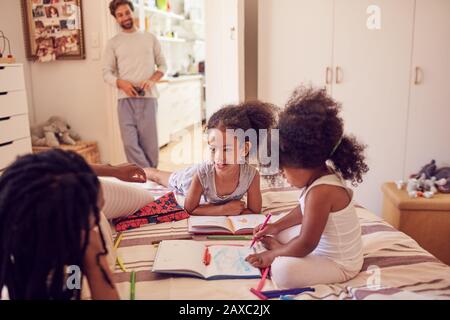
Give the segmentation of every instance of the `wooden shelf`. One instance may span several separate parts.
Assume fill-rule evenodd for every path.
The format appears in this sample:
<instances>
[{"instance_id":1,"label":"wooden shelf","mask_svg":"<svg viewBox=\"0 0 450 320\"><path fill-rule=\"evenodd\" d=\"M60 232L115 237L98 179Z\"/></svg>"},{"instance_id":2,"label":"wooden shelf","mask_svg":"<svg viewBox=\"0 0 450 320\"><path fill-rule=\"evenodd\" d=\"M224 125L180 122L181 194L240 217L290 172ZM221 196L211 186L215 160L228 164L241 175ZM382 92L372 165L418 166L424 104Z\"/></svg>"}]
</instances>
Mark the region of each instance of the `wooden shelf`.
<instances>
[{"instance_id":1,"label":"wooden shelf","mask_svg":"<svg viewBox=\"0 0 450 320\"><path fill-rule=\"evenodd\" d=\"M186 20L186 18L184 16L170 12L168 12L155 8L145 7L144 10L147 13L151 13L160 15L165 17L174 19L179 20Z\"/></svg>"},{"instance_id":2,"label":"wooden shelf","mask_svg":"<svg viewBox=\"0 0 450 320\"><path fill-rule=\"evenodd\" d=\"M178 38L163 37L159 36L158 39L159 40L164 42L168 42L183 43L187 42L187 40L186 39Z\"/></svg>"},{"instance_id":3,"label":"wooden shelf","mask_svg":"<svg viewBox=\"0 0 450 320\"><path fill-rule=\"evenodd\" d=\"M195 20L187 19L184 21L194 24L205 25L205 22L201 20Z\"/></svg>"}]
</instances>

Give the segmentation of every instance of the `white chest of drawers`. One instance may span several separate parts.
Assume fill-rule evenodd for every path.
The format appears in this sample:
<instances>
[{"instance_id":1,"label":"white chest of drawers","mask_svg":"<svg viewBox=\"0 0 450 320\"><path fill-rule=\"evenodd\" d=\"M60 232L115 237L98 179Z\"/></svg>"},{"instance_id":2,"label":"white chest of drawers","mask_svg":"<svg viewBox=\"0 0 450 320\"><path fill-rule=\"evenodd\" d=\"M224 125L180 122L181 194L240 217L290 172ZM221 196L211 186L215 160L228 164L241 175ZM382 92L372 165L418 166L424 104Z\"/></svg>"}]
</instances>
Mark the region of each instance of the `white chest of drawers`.
<instances>
[{"instance_id":1,"label":"white chest of drawers","mask_svg":"<svg viewBox=\"0 0 450 320\"><path fill-rule=\"evenodd\" d=\"M23 66L20 64L7 64L9 65L0 64L0 171L4 170L11 163L19 156L32 152L29 123L28 112L27 94L26 93Z\"/></svg>"}]
</instances>

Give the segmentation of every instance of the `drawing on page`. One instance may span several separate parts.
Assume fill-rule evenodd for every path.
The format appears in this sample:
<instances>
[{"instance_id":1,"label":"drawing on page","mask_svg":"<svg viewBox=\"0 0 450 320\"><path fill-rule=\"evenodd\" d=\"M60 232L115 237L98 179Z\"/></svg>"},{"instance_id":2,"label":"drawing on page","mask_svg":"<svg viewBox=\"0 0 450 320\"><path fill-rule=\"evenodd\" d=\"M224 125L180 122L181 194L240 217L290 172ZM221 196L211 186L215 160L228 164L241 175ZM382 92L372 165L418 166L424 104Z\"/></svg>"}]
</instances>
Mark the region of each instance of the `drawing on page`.
<instances>
[{"instance_id":1,"label":"drawing on page","mask_svg":"<svg viewBox=\"0 0 450 320\"><path fill-rule=\"evenodd\" d=\"M239 274L243 274L250 273L252 270L250 265L245 260L249 253L244 251L240 248L230 247L223 247L218 250L214 255L213 259L216 267L219 272L227 273L231 271Z\"/></svg>"}]
</instances>

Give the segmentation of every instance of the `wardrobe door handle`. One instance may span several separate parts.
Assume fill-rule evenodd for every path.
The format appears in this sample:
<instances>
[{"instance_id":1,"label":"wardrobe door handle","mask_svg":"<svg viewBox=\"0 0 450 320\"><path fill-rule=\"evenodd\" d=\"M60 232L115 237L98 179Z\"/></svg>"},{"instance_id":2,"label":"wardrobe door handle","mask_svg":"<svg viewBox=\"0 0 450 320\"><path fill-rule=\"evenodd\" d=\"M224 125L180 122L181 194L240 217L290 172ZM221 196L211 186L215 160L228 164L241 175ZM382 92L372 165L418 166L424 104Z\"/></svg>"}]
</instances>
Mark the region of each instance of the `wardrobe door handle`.
<instances>
[{"instance_id":1,"label":"wardrobe door handle","mask_svg":"<svg viewBox=\"0 0 450 320\"><path fill-rule=\"evenodd\" d=\"M232 26L231 28L230 26L230 39L232 40L236 40L236 27Z\"/></svg>"},{"instance_id":2,"label":"wardrobe door handle","mask_svg":"<svg viewBox=\"0 0 450 320\"><path fill-rule=\"evenodd\" d=\"M9 146L7 145L12 145L13 143L13 141L9 141L11 142L8 142L0 144L0 147Z\"/></svg>"},{"instance_id":3,"label":"wardrobe door handle","mask_svg":"<svg viewBox=\"0 0 450 320\"><path fill-rule=\"evenodd\" d=\"M332 68L328 67L326 69L326 85L331 85L332 83L333 73Z\"/></svg>"},{"instance_id":4,"label":"wardrobe door handle","mask_svg":"<svg viewBox=\"0 0 450 320\"><path fill-rule=\"evenodd\" d=\"M338 66L336 68L336 84L341 84L342 82L342 68Z\"/></svg>"},{"instance_id":5,"label":"wardrobe door handle","mask_svg":"<svg viewBox=\"0 0 450 320\"><path fill-rule=\"evenodd\" d=\"M415 85L419 85L423 82L422 81L420 77L421 73L422 73L422 69L420 67L416 67L415 70L415 78L414 83Z\"/></svg>"}]
</instances>

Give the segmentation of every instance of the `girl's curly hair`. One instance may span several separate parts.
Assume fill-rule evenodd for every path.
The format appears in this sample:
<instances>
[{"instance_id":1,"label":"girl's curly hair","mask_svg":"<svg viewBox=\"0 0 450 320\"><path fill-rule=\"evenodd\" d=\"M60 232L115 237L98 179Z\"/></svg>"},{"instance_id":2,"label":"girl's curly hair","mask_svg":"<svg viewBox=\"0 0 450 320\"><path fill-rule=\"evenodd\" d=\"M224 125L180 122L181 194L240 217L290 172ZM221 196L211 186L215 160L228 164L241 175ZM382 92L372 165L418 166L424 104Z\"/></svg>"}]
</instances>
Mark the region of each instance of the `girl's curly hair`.
<instances>
[{"instance_id":1,"label":"girl's curly hair","mask_svg":"<svg viewBox=\"0 0 450 320\"><path fill-rule=\"evenodd\" d=\"M252 145L249 155L253 157L257 156L259 148L265 144L267 145L268 150L270 150L270 142L271 130L276 127L279 108L272 104L259 101L249 101L238 104L225 106L212 115L206 126L206 130L217 129L224 131L229 130L243 130L243 132L247 132L249 130L256 130L256 145ZM259 130L267 130L267 134L265 137ZM247 142L249 137L245 137Z\"/></svg>"},{"instance_id":2,"label":"girl's curly hair","mask_svg":"<svg viewBox=\"0 0 450 320\"><path fill-rule=\"evenodd\" d=\"M281 167L315 168L321 166L328 160L332 161L336 170L341 173L345 180L350 180L354 185L363 181L362 177L369 169L365 162L364 150L366 146L361 144L352 136L344 135L343 121L339 114L341 105L330 97L324 89L315 89L311 87L298 87L288 102L285 109L280 115L279 123L280 145L280 163Z\"/></svg>"}]
</instances>

